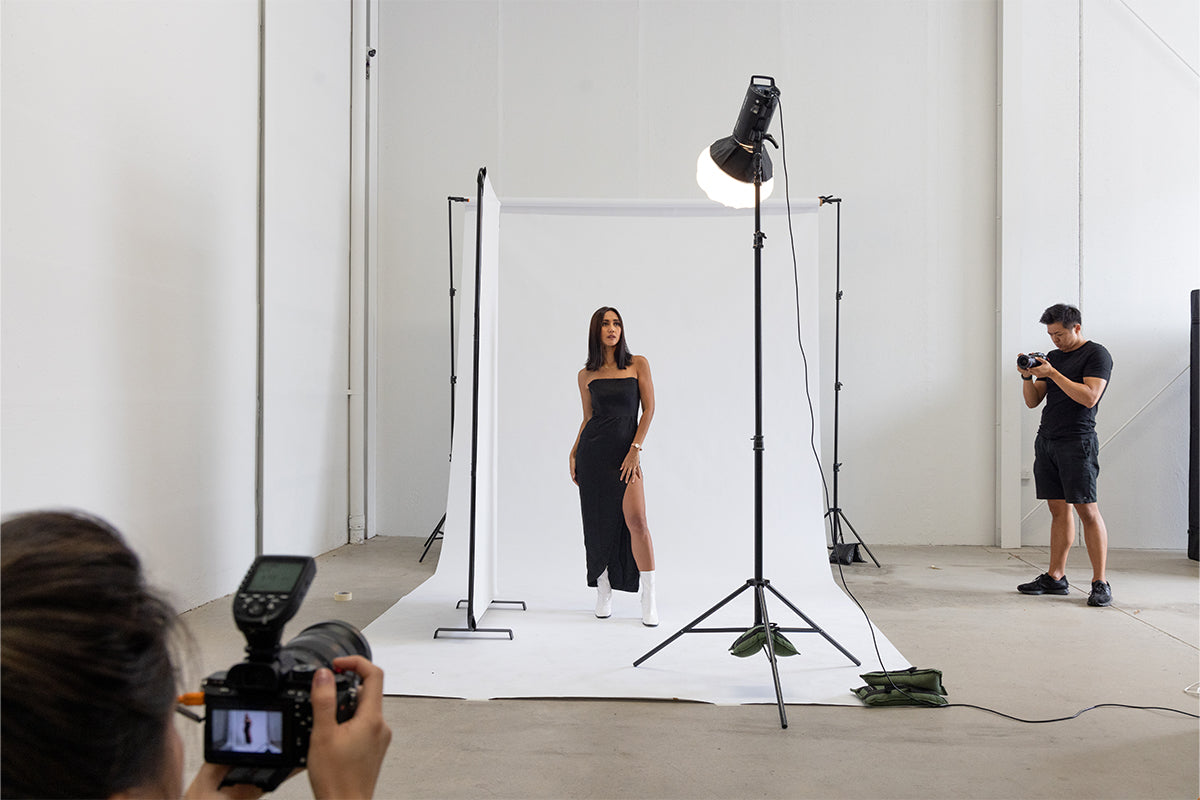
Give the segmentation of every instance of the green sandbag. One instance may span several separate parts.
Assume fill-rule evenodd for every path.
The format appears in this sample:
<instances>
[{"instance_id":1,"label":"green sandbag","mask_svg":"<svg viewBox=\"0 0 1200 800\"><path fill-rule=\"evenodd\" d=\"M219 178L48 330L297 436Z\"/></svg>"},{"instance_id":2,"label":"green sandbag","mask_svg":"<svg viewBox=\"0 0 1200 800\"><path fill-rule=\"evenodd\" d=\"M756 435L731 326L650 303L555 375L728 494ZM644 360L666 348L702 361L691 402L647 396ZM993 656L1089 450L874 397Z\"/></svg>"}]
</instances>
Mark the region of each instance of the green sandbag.
<instances>
[{"instance_id":1,"label":"green sandbag","mask_svg":"<svg viewBox=\"0 0 1200 800\"><path fill-rule=\"evenodd\" d=\"M753 656L760 650L765 648L767 640L763 625L758 625L748 630L743 634L730 646L729 650L732 655L743 658ZM799 651L794 646L778 629L775 624L771 624L772 645L776 656L780 657L797 655Z\"/></svg>"},{"instance_id":2,"label":"green sandbag","mask_svg":"<svg viewBox=\"0 0 1200 800\"><path fill-rule=\"evenodd\" d=\"M905 670L895 671L879 671L863 674L859 676L871 687L890 689L894 686L907 691L915 689L943 695L949 694L942 683L942 671L930 668L920 669L911 667Z\"/></svg>"},{"instance_id":3,"label":"green sandbag","mask_svg":"<svg viewBox=\"0 0 1200 800\"><path fill-rule=\"evenodd\" d=\"M866 705L875 707L898 706L943 706L948 704L947 700L939 694L914 688L902 692L892 688L881 688L869 686L865 686L850 690Z\"/></svg>"}]
</instances>

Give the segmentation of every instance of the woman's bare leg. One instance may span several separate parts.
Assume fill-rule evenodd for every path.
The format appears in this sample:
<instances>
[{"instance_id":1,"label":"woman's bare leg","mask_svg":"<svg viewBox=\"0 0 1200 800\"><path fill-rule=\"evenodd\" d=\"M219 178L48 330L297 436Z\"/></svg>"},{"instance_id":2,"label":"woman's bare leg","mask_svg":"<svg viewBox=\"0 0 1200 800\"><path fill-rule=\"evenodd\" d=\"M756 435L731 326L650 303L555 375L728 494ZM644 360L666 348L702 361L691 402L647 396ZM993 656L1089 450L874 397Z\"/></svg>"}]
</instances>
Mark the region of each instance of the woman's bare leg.
<instances>
[{"instance_id":1,"label":"woman's bare leg","mask_svg":"<svg viewBox=\"0 0 1200 800\"><path fill-rule=\"evenodd\" d=\"M623 510L626 523L630 531L632 551L639 571L646 572L655 570L653 545L646 517L644 489L644 479L639 479L627 485L623 501Z\"/></svg>"}]
</instances>

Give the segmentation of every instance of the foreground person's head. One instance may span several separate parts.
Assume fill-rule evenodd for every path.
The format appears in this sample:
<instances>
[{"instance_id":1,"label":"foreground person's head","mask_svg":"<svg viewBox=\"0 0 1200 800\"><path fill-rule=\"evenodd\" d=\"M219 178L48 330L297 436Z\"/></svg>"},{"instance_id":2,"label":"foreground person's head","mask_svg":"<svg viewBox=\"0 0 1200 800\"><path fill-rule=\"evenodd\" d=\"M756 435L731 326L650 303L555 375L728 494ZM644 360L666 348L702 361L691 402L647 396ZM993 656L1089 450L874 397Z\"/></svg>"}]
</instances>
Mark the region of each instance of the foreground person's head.
<instances>
[{"instance_id":1,"label":"foreground person's head","mask_svg":"<svg viewBox=\"0 0 1200 800\"><path fill-rule=\"evenodd\" d=\"M4 621L0 649L0 795L37 798L178 797L182 787L182 746L172 720L178 678L172 656L176 611L146 585L139 560L115 530L101 520L75 513L39 512L8 518L0 528L0 617Z\"/></svg>"}]
</instances>

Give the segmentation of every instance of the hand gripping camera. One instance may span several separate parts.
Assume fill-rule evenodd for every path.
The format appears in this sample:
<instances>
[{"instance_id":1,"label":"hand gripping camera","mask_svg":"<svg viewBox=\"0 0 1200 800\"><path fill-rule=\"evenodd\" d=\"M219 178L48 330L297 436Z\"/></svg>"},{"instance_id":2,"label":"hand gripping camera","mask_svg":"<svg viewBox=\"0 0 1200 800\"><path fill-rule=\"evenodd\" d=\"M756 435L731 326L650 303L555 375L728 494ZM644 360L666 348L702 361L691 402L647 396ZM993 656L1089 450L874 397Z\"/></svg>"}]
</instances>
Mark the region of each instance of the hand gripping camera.
<instances>
[{"instance_id":1,"label":"hand gripping camera","mask_svg":"<svg viewBox=\"0 0 1200 800\"><path fill-rule=\"evenodd\" d=\"M206 708L205 731L205 761L234 765L222 785L251 784L271 792L296 768L305 765L313 720L310 693L314 674L320 667L332 668L333 659L351 654L371 658L370 646L357 628L342 621L329 621L307 627L285 645L279 646L284 625L296 614L316 573L315 561L308 556L258 556L233 597L233 619L247 640L246 659L224 671L213 673L202 683ZM335 673L338 722L351 718L355 711L361 678L353 672Z\"/></svg>"},{"instance_id":2,"label":"hand gripping camera","mask_svg":"<svg viewBox=\"0 0 1200 800\"><path fill-rule=\"evenodd\" d=\"M1037 365L1041 360L1047 360L1046 354L1041 352L1032 352L1028 354L1022 354L1017 357L1017 364L1018 368L1027 370Z\"/></svg>"}]
</instances>

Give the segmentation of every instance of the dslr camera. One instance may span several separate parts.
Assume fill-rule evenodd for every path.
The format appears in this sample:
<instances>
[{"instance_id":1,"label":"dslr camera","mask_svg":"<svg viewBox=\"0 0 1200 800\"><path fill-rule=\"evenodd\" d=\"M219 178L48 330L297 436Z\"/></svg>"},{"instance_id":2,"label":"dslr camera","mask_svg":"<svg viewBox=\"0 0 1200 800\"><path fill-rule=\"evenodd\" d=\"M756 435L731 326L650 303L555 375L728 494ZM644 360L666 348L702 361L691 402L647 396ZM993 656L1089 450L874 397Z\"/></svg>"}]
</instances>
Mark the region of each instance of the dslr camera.
<instances>
[{"instance_id":1,"label":"dslr camera","mask_svg":"<svg viewBox=\"0 0 1200 800\"><path fill-rule=\"evenodd\" d=\"M1037 352L1032 352L1027 354L1022 354L1017 357L1017 366L1021 369L1029 369L1037 365L1041 360L1047 360L1047 353Z\"/></svg>"},{"instance_id":2,"label":"dslr camera","mask_svg":"<svg viewBox=\"0 0 1200 800\"><path fill-rule=\"evenodd\" d=\"M203 683L205 706L205 761L234 765L222 785L251 784L270 792L296 768L305 766L313 720L310 692L314 674L321 667L332 669L333 659L356 654L371 659L371 649L359 629L337 619L307 627L285 645L280 645L284 625L296 614L317 571L313 558L297 556L258 556L241 583L233 600L233 619L246 638L246 660L207 677ZM337 719L339 723L354 716L361 679L356 673L334 671L337 695Z\"/></svg>"}]
</instances>

